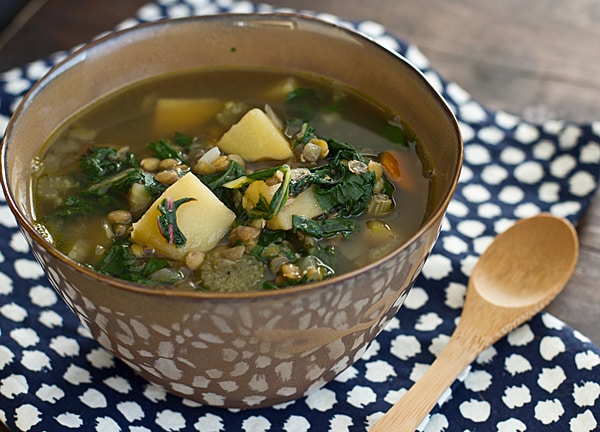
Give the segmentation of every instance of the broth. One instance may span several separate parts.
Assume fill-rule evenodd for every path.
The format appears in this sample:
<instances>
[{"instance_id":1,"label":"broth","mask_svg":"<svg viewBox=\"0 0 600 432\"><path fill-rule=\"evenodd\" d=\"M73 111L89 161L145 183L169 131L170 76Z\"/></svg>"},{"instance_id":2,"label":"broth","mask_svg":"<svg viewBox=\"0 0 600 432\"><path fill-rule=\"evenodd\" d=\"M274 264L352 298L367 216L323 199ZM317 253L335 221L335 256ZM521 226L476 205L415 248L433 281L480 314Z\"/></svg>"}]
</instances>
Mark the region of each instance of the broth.
<instances>
[{"instance_id":1,"label":"broth","mask_svg":"<svg viewBox=\"0 0 600 432\"><path fill-rule=\"evenodd\" d=\"M101 272L151 286L171 286L175 289L222 291L273 289L321 280L359 268L391 252L416 232L425 218L434 172L417 137L395 114L347 88L323 78L269 70L202 70L170 75L143 82L108 97L72 118L50 139L34 165L32 192L37 229L64 254ZM255 160L262 142L266 153Z\"/></svg>"}]
</instances>

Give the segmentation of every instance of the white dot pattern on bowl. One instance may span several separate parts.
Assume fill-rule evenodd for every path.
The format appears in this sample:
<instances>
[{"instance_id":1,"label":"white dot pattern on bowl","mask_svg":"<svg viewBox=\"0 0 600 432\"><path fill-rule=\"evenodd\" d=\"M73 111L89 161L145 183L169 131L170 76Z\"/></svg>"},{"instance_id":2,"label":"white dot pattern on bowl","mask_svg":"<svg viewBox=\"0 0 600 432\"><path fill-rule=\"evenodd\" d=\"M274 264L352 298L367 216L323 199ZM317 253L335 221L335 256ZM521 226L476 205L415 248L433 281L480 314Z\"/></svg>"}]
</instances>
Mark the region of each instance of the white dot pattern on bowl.
<instances>
[{"instance_id":1,"label":"white dot pattern on bowl","mask_svg":"<svg viewBox=\"0 0 600 432\"><path fill-rule=\"evenodd\" d=\"M447 100L458 117L465 140L465 170L443 226L440 239L404 305L403 312L388 323L368 349L360 348L350 357L340 356L334 373L341 372L331 383L325 385L327 372L314 363L309 349L305 356L307 364L281 363L276 372L282 399L300 396L297 387L284 385L299 370L316 378L316 383L305 398L268 408L246 410L210 408L186 398L199 390L208 404L223 404L223 397L208 389L212 384L231 394L243 384L256 389L256 395L244 401L248 407L262 402L260 391L272 383L259 370L268 370L273 359L267 356L245 357L245 347L259 342L240 338L237 349L222 352L223 367L197 372L192 386L176 382L182 370L196 365L176 350L193 338L176 326L144 325L131 316L123 316L117 308L98 308L73 287L66 287L64 299L84 322L98 326L98 339L126 359L135 359L141 374L168 377L181 399L131 373L129 368L100 346L51 290L20 235L3 199L0 203L0 229L4 239L0 251L0 419L16 430L123 430L274 431L366 431L425 369L446 343L462 306L466 281L476 259L496 233L506 229L514 220L547 210L575 221L581 216L597 186L600 157L600 124L574 125L552 120L538 127L508 113L487 111L456 84L443 81L418 49L394 37L377 23L344 21L329 15L320 16L358 29L410 58ZM549 427L555 430L590 431L598 429L600 396L600 350L580 334L544 312L484 352L438 404L423 427L429 432L488 429L503 431L532 430ZM244 1L180 0L159 0L142 8L136 18L123 23L122 28L168 16L234 11L272 11L271 6ZM9 116L25 89L65 53L59 53L51 58L0 74L0 131L5 129ZM193 339L194 350L209 351L220 345L215 331ZM330 356L338 356L344 344L359 348L362 337L331 339ZM156 335L160 336L159 357L153 357L154 347L133 344ZM343 329L344 316L331 311L320 311L316 302L312 314L331 313L331 320ZM210 323L222 331L228 311L220 310ZM107 338L108 326L116 326L119 336L116 346ZM357 313L366 313L378 300L357 304ZM242 316L240 327L230 331L245 332L242 323L255 317ZM308 327L310 316L294 316ZM268 316L275 321L280 313L274 308ZM57 272L50 277L57 282L65 279ZM244 380L221 379L228 374ZM297 346L289 343L282 355ZM186 319L203 319L190 314Z\"/></svg>"}]
</instances>

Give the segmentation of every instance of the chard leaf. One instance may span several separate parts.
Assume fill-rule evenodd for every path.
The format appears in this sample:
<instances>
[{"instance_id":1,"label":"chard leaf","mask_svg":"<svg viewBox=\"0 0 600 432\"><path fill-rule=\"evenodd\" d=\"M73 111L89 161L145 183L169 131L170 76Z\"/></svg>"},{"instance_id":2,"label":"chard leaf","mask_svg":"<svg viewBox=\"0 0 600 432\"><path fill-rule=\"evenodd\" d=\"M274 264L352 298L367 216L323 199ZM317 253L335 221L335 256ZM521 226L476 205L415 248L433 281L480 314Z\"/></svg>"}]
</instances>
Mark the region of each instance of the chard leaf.
<instances>
[{"instance_id":1,"label":"chard leaf","mask_svg":"<svg viewBox=\"0 0 600 432\"><path fill-rule=\"evenodd\" d=\"M177 247L183 247L187 241L186 237L180 229L177 223L176 213L178 208L183 204L196 199L188 197L174 201L171 197L166 197L158 204L158 209L161 214L158 217L158 224L161 235L167 240L169 244L173 244Z\"/></svg>"},{"instance_id":2,"label":"chard leaf","mask_svg":"<svg viewBox=\"0 0 600 432\"><path fill-rule=\"evenodd\" d=\"M284 177L279 187L269 202L264 196L260 195L258 202L254 208L248 212L249 219L262 219L269 220L276 216L281 210L287 201L289 193L291 178L291 169L289 165L285 164L275 170L276 171L283 171Z\"/></svg>"},{"instance_id":3,"label":"chard leaf","mask_svg":"<svg viewBox=\"0 0 600 432\"><path fill-rule=\"evenodd\" d=\"M263 180L272 176L278 171L285 171L291 168L287 165L283 165L276 167L268 168L256 171L246 176L248 179L253 181L258 180Z\"/></svg>"},{"instance_id":4,"label":"chard leaf","mask_svg":"<svg viewBox=\"0 0 600 432\"><path fill-rule=\"evenodd\" d=\"M268 235L265 237L261 236L261 239L257 245L252 249L251 254L264 262L268 262L269 260L277 257L281 257L285 258L287 262L296 262L298 259L297 251L292 247L289 241L287 241L288 236L286 231L278 231L275 233L281 233L283 236L272 235Z\"/></svg>"},{"instance_id":5,"label":"chard leaf","mask_svg":"<svg viewBox=\"0 0 600 432\"><path fill-rule=\"evenodd\" d=\"M148 193L155 199L159 196L166 190L168 186L164 184L157 181L156 180L154 175L150 173L142 171L141 174L141 179L140 183L144 185Z\"/></svg>"},{"instance_id":6,"label":"chard leaf","mask_svg":"<svg viewBox=\"0 0 600 432\"><path fill-rule=\"evenodd\" d=\"M181 162L185 162L187 158L186 158L184 154L180 151L167 140L161 139L162 140L150 142L147 147L160 159L175 159Z\"/></svg>"},{"instance_id":7,"label":"chard leaf","mask_svg":"<svg viewBox=\"0 0 600 432\"><path fill-rule=\"evenodd\" d=\"M311 126L307 123L304 123L299 133L297 134L293 144L294 146L309 143L313 139L318 137L316 134L316 130Z\"/></svg>"},{"instance_id":8,"label":"chard leaf","mask_svg":"<svg viewBox=\"0 0 600 432\"><path fill-rule=\"evenodd\" d=\"M318 94L316 90L311 88L303 88L301 87L294 90L287 95L285 102L285 106L286 116L288 120L288 124L292 124L299 125L312 119L318 112L323 103L322 96Z\"/></svg>"},{"instance_id":9,"label":"chard leaf","mask_svg":"<svg viewBox=\"0 0 600 432\"><path fill-rule=\"evenodd\" d=\"M351 145L342 141L334 139L328 139L327 141L330 153L334 154L337 161L346 160L355 160L363 162L368 164L368 160L355 148Z\"/></svg>"},{"instance_id":10,"label":"chard leaf","mask_svg":"<svg viewBox=\"0 0 600 432\"><path fill-rule=\"evenodd\" d=\"M124 151L118 151L111 147L99 147L89 146L80 160L81 168L87 181L85 186L73 196L68 197L60 208L53 215L58 216L66 216L86 214L90 213L100 206L111 204L121 205L123 200L133 183L143 183L144 179L136 158L134 154Z\"/></svg>"},{"instance_id":11,"label":"chard leaf","mask_svg":"<svg viewBox=\"0 0 600 432\"><path fill-rule=\"evenodd\" d=\"M259 180L263 180L273 176L277 171L283 171L287 165L282 165L284 166L280 166L259 170L254 172L246 175L242 175L224 184L223 183L223 187L230 189L240 189L248 185L254 181Z\"/></svg>"},{"instance_id":12,"label":"chard leaf","mask_svg":"<svg viewBox=\"0 0 600 432\"><path fill-rule=\"evenodd\" d=\"M270 203L262 194L258 196L258 201L255 206L255 207L251 209L248 213L249 219L263 219L267 220L271 219L274 215L272 213Z\"/></svg>"},{"instance_id":13,"label":"chard leaf","mask_svg":"<svg viewBox=\"0 0 600 432\"><path fill-rule=\"evenodd\" d=\"M232 210L236 212L234 201L234 191L226 186L226 185L234 182L244 176L245 172L244 168L241 165L234 161L230 161L226 170L222 172L217 172L212 174L202 175L198 176L201 181L226 205Z\"/></svg>"},{"instance_id":14,"label":"chard leaf","mask_svg":"<svg viewBox=\"0 0 600 432\"><path fill-rule=\"evenodd\" d=\"M137 161L135 155L131 153L123 151L119 151L111 147L101 147L89 146L80 159L80 166L85 176L92 182L96 182L123 170L129 168L137 166Z\"/></svg>"},{"instance_id":15,"label":"chard leaf","mask_svg":"<svg viewBox=\"0 0 600 432\"><path fill-rule=\"evenodd\" d=\"M168 264L168 260L155 257L150 257L146 262L142 270L142 276L148 276L163 268L165 268Z\"/></svg>"},{"instance_id":16,"label":"chard leaf","mask_svg":"<svg viewBox=\"0 0 600 432\"><path fill-rule=\"evenodd\" d=\"M115 243L104 257L98 266L98 270L103 273L124 278L129 274L136 274L141 275L143 268L138 261L136 264L137 257L131 253L128 243ZM132 280L130 277L128 280Z\"/></svg>"},{"instance_id":17,"label":"chard leaf","mask_svg":"<svg viewBox=\"0 0 600 432\"><path fill-rule=\"evenodd\" d=\"M120 242L115 242L111 248L98 265L98 271L101 273L137 283L152 285L158 284L146 277L156 271L167 266L168 260L152 257L145 263L130 252L130 242Z\"/></svg>"},{"instance_id":18,"label":"chard leaf","mask_svg":"<svg viewBox=\"0 0 600 432\"><path fill-rule=\"evenodd\" d=\"M175 132L175 137L174 139L175 145L181 148L186 151L189 151L194 143L195 139L184 134L179 132Z\"/></svg>"},{"instance_id":19,"label":"chard leaf","mask_svg":"<svg viewBox=\"0 0 600 432\"><path fill-rule=\"evenodd\" d=\"M319 242L315 242L306 246L306 253L313 256L317 258L325 265L331 269L336 269L336 251L334 245L328 245L323 247Z\"/></svg>"},{"instance_id":20,"label":"chard leaf","mask_svg":"<svg viewBox=\"0 0 600 432\"><path fill-rule=\"evenodd\" d=\"M299 193L311 184L315 185L315 196L323 210L328 213L338 212L340 216L345 217L357 216L363 213L366 209L373 191L375 180L375 173L369 172L354 174L348 169L348 161L357 161L368 164L368 160L351 145L334 139L327 140L330 154L326 163L310 169L310 174L300 177L292 182L290 189L292 195ZM312 136L314 132L311 127L305 127L306 133Z\"/></svg>"},{"instance_id":21,"label":"chard leaf","mask_svg":"<svg viewBox=\"0 0 600 432\"><path fill-rule=\"evenodd\" d=\"M222 172L217 172L212 174L200 175L198 176L201 181L210 189L214 192L223 186L235 180L244 176L245 172L244 168L235 161L230 161L228 166L226 170Z\"/></svg>"},{"instance_id":22,"label":"chard leaf","mask_svg":"<svg viewBox=\"0 0 600 432\"><path fill-rule=\"evenodd\" d=\"M329 98L325 98L324 94L313 88L305 88L301 87L294 90L288 94L284 103L286 118L286 122L288 126L300 127L303 123L308 122L315 118L319 113L326 112L340 111L343 106L343 100L333 101Z\"/></svg>"},{"instance_id":23,"label":"chard leaf","mask_svg":"<svg viewBox=\"0 0 600 432\"><path fill-rule=\"evenodd\" d=\"M64 202L57 211L53 213L53 216L63 217L75 215L83 215L92 213L96 208L97 206L90 200L82 197L69 195Z\"/></svg>"},{"instance_id":24,"label":"chard leaf","mask_svg":"<svg viewBox=\"0 0 600 432\"><path fill-rule=\"evenodd\" d=\"M357 216L363 213L367 207L369 201L372 194L375 177L374 172L368 172L357 175L349 172L344 178L336 184L330 187L317 186L314 192L315 196L323 210L327 213L339 212L339 216L346 217Z\"/></svg>"},{"instance_id":25,"label":"chard leaf","mask_svg":"<svg viewBox=\"0 0 600 432\"><path fill-rule=\"evenodd\" d=\"M322 238L331 238L340 235L345 237L358 229L358 224L354 220L341 218L317 220L309 219L299 215L293 215L292 218L293 231L295 232L300 231L311 236L319 239Z\"/></svg>"},{"instance_id":26,"label":"chard leaf","mask_svg":"<svg viewBox=\"0 0 600 432\"><path fill-rule=\"evenodd\" d=\"M81 191L82 195L92 196L100 198L104 197L109 190L120 192L126 192L133 183L140 182L142 181L142 175L140 170L136 168L131 168L118 172L97 182L93 183Z\"/></svg>"}]
</instances>

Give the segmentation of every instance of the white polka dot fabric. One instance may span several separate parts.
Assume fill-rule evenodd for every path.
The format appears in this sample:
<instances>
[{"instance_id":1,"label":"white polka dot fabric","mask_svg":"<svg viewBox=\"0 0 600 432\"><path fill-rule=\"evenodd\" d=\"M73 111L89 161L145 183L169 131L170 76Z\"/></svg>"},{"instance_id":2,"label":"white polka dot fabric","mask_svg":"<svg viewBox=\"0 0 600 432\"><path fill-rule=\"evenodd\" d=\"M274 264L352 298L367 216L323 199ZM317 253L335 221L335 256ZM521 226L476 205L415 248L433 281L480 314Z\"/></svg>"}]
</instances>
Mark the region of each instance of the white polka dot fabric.
<instances>
[{"instance_id":1,"label":"white polka dot fabric","mask_svg":"<svg viewBox=\"0 0 600 432\"><path fill-rule=\"evenodd\" d=\"M537 127L505 112L492 112L473 100L465 90L440 78L418 48L391 36L382 26L372 22L343 22L409 58L444 96L458 117L465 142L465 164L458 190L450 206L438 243L400 312L359 361L340 374L333 382L297 401L259 410L228 410L205 407L171 395L144 381L93 341L50 287L20 234L4 199L0 197L0 419L15 431L144 431L343 432L366 431L418 379L442 350L454 328L462 308L467 279L478 257L494 236L518 219L549 211L577 222L597 188L600 163L600 123L581 125L552 121ZM600 429L600 350L585 337L547 313L541 313L481 354L448 391L421 426L421 431L490 431L509 432L547 430L586 432ZM219 12L270 12L272 7L245 1L159 0L140 9L136 17L122 23L121 28L156 19ZM5 126L21 95L52 65L65 55L61 54L0 74L0 132ZM324 19L341 22L336 16L320 15Z\"/></svg>"}]
</instances>

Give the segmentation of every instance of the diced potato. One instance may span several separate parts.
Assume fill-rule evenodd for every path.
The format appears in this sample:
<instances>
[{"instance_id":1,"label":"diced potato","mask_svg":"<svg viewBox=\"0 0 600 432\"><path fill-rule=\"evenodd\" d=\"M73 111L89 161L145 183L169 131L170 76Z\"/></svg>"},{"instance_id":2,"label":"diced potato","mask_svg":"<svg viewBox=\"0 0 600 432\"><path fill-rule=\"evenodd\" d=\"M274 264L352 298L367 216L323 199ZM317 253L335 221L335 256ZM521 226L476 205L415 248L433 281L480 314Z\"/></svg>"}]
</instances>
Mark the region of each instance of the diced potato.
<instances>
[{"instance_id":1,"label":"diced potato","mask_svg":"<svg viewBox=\"0 0 600 432\"><path fill-rule=\"evenodd\" d=\"M196 128L217 115L223 108L223 102L217 99L209 98L201 98L197 99L187 98L163 98L157 100L154 114L153 129L154 136L158 138L170 136L174 134L174 132L189 133L193 132Z\"/></svg>"},{"instance_id":2,"label":"diced potato","mask_svg":"<svg viewBox=\"0 0 600 432\"><path fill-rule=\"evenodd\" d=\"M131 188L128 195L128 199L131 212L137 215L143 214L141 213L146 210L151 203L152 198L150 194L146 189L144 185L138 183L134 183Z\"/></svg>"},{"instance_id":3,"label":"diced potato","mask_svg":"<svg viewBox=\"0 0 600 432\"><path fill-rule=\"evenodd\" d=\"M292 157L293 153L290 145L281 131L274 125L265 112L256 107L248 112L222 136L217 145L224 152L230 154L238 154L244 159L251 162L261 160L286 160Z\"/></svg>"},{"instance_id":4,"label":"diced potato","mask_svg":"<svg viewBox=\"0 0 600 432\"><path fill-rule=\"evenodd\" d=\"M211 250L227 232L236 215L229 209L192 173L188 173L172 185L157 199L137 222L133 224L132 240L137 243L154 248L160 254L170 258L180 260L190 251L200 251L205 252ZM158 206L167 195L175 201L184 198L194 198L194 200L184 203L176 211L176 223L187 240L181 248L169 243L160 232L157 221L160 214Z\"/></svg>"},{"instance_id":5,"label":"diced potato","mask_svg":"<svg viewBox=\"0 0 600 432\"><path fill-rule=\"evenodd\" d=\"M292 92L299 87L298 80L294 77L287 77L275 83L271 86L265 89L263 92L265 99L270 100L274 100L283 101L291 91Z\"/></svg>"},{"instance_id":6,"label":"diced potato","mask_svg":"<svg viewBox=\"0 0 600 432\"><path fill-rule=\"evenodd\" d=\"M267 185L264 181L258 180L249 184L243 196L242 200L242 204L244 208L248 211L255 207L258 202L261 195L269 202L270 202L273 196L279 187L281 185L277 184L271 186Z\"/></svg>"},{"instance_id":7,"label":"diced potato","mask_svg":"<svg viewBox=\"0 0 600 432\"><path fill-rule=\"evenodd\" d=\"M292 215L298 215L310 219L314 218L324 213L313 193L315 187L312 186L297 196L289 199L279 213L273 218L267 221L268 228L275 230L292 230ZM255 207L261 194L269 203L279 187L279 184L271 186L267 185L264 181L260 180L254 182L249 185L243 197L243 206L248 211Z\"/></svg>"},{"instance_id":8,"label":"diced potato","mask_svg":"<svg viewBox=\"0 0 600 432\"><path fill-rule=\"evenodd\" d=\"M324 213L317 200L314 195L314 187L312 186L297 196L288 200L281 211L272 219L267 222L268 228L275 230L288 230L292 229L292 216L297 215L302 216L308 219L311 219Z\"/></svg>"}]
</instances>

